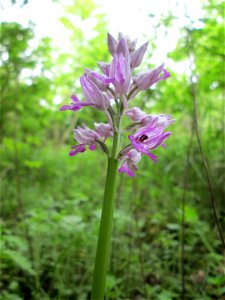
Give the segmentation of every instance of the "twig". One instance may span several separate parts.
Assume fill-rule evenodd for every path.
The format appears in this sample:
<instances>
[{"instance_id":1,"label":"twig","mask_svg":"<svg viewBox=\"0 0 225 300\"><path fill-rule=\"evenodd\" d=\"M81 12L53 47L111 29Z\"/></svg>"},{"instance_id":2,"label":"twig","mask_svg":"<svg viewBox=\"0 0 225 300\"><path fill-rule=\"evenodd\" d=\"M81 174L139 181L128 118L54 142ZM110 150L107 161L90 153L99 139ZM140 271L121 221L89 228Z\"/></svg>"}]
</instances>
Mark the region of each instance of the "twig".
<instances>
[{"instance_id":1,"label":"twig","mask_svg":"<svg viewBox=\"0 0 225 300\"><path fill-rule=\"evenodd\" d=\"M194 109L194 117L195 131L198 145L201 158L203 164L204 170L206 176L211 202L214 217L215 221L220 237L224 250L225 248L225 242L221 228L219 222L216 209L216 200L213 191L212 184L206 159L203 148L201 140L199 127L198 122L197 109L198 109L197 105L197 101L196 90L193 78L195 78L194 77L191 58L191 51L193 48L192 41L190 37L190 31L187 27L186 30L186 39L187 53L188 63L189 61L190 75L191 93L193 101Z\"/></svg>"}]
</instances>

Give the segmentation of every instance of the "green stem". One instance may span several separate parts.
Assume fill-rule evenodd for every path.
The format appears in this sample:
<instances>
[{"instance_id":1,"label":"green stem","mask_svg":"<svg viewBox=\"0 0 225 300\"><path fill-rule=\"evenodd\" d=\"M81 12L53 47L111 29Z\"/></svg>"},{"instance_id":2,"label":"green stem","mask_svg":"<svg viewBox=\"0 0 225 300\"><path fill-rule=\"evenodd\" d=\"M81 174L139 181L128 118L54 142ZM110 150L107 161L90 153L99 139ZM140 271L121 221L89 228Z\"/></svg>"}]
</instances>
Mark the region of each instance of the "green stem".
<instances>
[{"instance_id":1,"label":"green stem","mask_svg":"<svg viewBox=\"0 0 225 300\"><path fill-rule=\"evenodd\" d=\"M106 278L106 274L109 261L110 250L112 230L113 216L114 204L115 200L116 180L117 171L118 165L118 159L108 158L108 165L106 181L105 189L103 206L100 225L98 241L95 263L94 275L93 279L92 292L92 300L104 300L104 295Z\"/></svg>"},{"instance_id":2,"label":"green stem","mask_svg":"<svg viewBox=\"0 0 225 300\"><path fill-rule=\"evenodd\" d=\"M112 153L111 157L116 159L118 155L119 150L120 150L122 135L122 116L118 115L115 115L114 118L114 128L115 126L114 133L114 137L112 149Z\"/></svg>"},{"instance_id":3,"label":"green stem","mask_svg":"<svg viewBox=\"0 0 225 300\"><path fill-rule=\"evenodd\" d=\"M104 196L102 212L100 224L95 264L93 279L92 289L92 293L91 300L103 300L104 298L105 287L107 270L109 262L110 255L111 241L113 221L113 213L115 204L115 200L116 182L118 171L118 160L117 158L121 142L122 128L122 116L115 116L114 123L116 129L114 133L113 145L112 150L111 156L108 160L108 164Z\"/></svg>"}]
</instances>

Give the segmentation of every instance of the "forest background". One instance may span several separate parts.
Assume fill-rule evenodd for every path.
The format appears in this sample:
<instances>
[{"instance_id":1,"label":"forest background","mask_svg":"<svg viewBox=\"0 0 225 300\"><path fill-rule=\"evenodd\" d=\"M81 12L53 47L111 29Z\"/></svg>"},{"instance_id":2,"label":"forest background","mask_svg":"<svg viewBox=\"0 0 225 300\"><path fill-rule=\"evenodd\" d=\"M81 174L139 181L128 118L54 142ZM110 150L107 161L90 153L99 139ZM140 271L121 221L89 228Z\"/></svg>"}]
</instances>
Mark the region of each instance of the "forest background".
<instances>
[{"instance_id":1,"label":"forest background","mask_svg":"<svg viewBox=\"0 0 225 300\"><path fill-rule=\"evenodd\" d=\"M13 21L3 21L1 25L1 173L1 299L6 300L54 299L67 300L73 299L84 300L90 296L92 275L105 178L106 159L94 150L72 158L67 155L73 142L72 128L84 121L89 126L92 120L105 121L97 111L87 108L76 113L59 111L60 105L69 103L71 94L81 95L79 79L85 68L97 70L96 61L110 61L107 50L106 37L109 26L107 15L100 10L98 2L75 0L68 4L63 1L52 1L61 11L60 23L63 28L68 50L58 47L49 36L37 38L34 23L30 22L25 26ZM168 141L166 149L158 149L159 164L154 164L146 157L140 162L136 178L132 179L121 174L118 188L114 225L111 262L107 279L106 299L165 300L198 300L225 299L225 280L224 251L212 209L212 193L216 201L216 208L221 231L225 233L225 192L224 185L225 149L225 113L224 24L224 1L198 1L202 12L201 16L192 18L190 3L182 1L176 3L183 15L175 14L172 7L159 15L146 10L146 15L153 23L154 35L146 32L139 39L149 41L148 52L145 57L145 68L155 68L162 58L167 58L167 68L171 73L172 77L137 97L136 104L149 113L169 113L177 121L171 126L173 134ZM8 1L7 5L22 11L30 6L31 1ZM176 47L169 52L168 36L175 35ZM124 23L130 17L124 11ZM90 35L84 28L89 28ZM199 131L200 141L196 136Z\"/></svg>"}]
</instances>

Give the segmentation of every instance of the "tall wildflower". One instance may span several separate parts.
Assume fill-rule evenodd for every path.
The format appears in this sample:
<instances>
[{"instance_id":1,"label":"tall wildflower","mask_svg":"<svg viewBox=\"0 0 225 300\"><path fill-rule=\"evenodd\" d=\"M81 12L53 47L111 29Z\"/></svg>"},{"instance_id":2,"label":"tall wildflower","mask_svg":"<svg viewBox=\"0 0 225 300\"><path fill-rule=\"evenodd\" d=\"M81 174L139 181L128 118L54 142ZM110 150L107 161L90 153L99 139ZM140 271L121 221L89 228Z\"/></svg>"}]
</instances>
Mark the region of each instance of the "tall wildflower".
<instances>
[{"instance_id":1,"label":"tall wildflower","mask_svg":"<svg viewBox=\"0 0 225 300\"><path fill-rule=\"evenodd\" d=\"M92 300L103 300L104 296L105 282L107 267L109 259L113 213L117 172L124 173L131 177L135 176L137 169L137 165L143 155L148 156L153 162L157 162L157 157L154 153L154 150L159 147L166 147L165 142L172 133L165 129L174 121L169 115L161 114L147 114L139 108L135 106L131 107L134 102L134 97L142 91L151 88L151 86L170 77L170 73L165 69L163 64L151 70L146 70L136 73L135 69L141 65L144 56L147 49L148 43L142 45L136 49L136 40L132 41L126 38L122 34L117 41L112 35L108 34L108 49L112 57L111 62L99 62L98 65L102 73L86 69L84 73L80 78L80 82L84 97L80 101L76 95L71 96L72 103L61 107L61 111L70 110L75 112L88 106L101 111L105 114L108 123L94 123L94 128L92 129L84 125L74 129L74 138L78 143L70 148L69 156L74 156L84 152L88 149L92 151L98 149L106 154L108 158L108 164L102 213L98 241L94 272L92 291ZM126 138L123 138L124 134L123 121L124 118L129 118L131 122L127 129L131 132ZM112 147L110 150L106 142L109 138L113 139Z\"/></svg>"}]
</instances>

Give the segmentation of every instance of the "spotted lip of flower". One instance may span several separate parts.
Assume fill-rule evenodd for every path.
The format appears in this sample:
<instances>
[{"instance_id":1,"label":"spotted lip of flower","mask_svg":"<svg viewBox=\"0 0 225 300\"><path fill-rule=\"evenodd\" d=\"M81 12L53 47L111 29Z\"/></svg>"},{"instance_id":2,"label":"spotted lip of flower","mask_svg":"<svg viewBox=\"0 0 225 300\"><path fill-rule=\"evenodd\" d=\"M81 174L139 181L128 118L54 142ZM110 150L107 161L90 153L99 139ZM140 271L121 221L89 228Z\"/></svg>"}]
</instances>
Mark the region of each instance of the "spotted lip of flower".
<instances>
[{"instance_id":1,"label":"spotted lip of flower","mask_svg":"<svg viewBox=\"0 0 225 300\"><path fill-rule=\"evenodd\" d=\"M64 105L59 109L62 111L70 110L75 111L77 111L81 109L82 107L87 106L94 106L94 104L89 101L81 101L74 95L72 95L71 98L73 102L69 105Z\"/></svg>"},{"instance_id":2,"label":"spotted lip of flower","mask_svg":"<svg viewBox=\"0 0 225 300\"><path fill-rule=\"evenodd\" d=\"M156 156L149 151L153 150L161 145L164 147L166 147L164 143L164 142L171 134L171 132L164 132L164 126L162 125L157 126L155 125L155 121L154 121L149 124L143 127L139 130L133 135L130 135L128 138L130 139L131 143L135 149L151 158L154 162L156 162L157 156Z\"/></svg>"}]
</instances>

